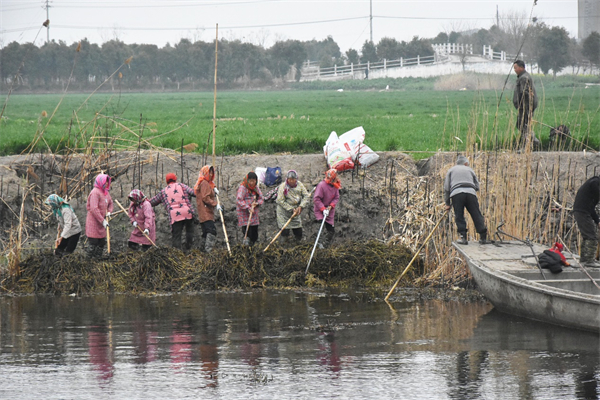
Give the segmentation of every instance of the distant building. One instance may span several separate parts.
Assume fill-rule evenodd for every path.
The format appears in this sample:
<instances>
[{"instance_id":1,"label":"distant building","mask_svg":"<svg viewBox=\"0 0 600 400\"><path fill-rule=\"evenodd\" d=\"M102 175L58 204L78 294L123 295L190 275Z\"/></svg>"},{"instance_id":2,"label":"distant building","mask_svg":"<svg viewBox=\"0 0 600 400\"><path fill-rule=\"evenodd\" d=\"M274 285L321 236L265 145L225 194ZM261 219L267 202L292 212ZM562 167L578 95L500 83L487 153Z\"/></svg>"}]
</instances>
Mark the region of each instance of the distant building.
<instances>
[{"instance_id":1,"label":"distant building","mask_svg":"<svg viewBox=\"0 0 600 400\"><path fill-rule=\"evenodd\" d=\"M579 39L585 39L594 31L600 33L600 0L578 0L578 35Z\"/></svg>"}]
</instances>

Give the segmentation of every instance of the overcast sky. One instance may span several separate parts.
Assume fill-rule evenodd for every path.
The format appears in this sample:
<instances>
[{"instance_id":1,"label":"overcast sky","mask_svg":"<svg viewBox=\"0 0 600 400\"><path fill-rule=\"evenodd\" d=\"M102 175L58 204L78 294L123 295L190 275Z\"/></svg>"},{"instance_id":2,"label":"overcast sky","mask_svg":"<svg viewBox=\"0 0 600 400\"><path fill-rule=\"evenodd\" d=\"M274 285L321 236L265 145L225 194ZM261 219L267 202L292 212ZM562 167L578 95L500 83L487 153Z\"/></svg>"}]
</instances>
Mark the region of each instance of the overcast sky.
<instances>
[{"instance_id":1,"label":"overcast sky","mask_svg":"<svg viewBox=\"0 0 600 400\"><path fill-rule=\"evenodd\" d=\"M370 38L370 0L130 0L50 0L50 40L63 40L70 44L84 38L99 44L116 37L126 43L152 43L163 47L167 42L174 44L184 37L193 40L214 41L215 27L218 22L220 39L239 40L269 47L277 40L296 39L304 41L314 39L321 40L331 35L343 52L351 48L360 49L363 43ZM517 13L529 17L533 8L533 15L550 25L564 26L574 38L577 33L577 0L538 0L536 7L533 0L473 0L467 1L445 0L372 0L372 13L373 39L376 44L383 36L409 41L413 36L434 37L438 32L479 28L489 28L495 21L497 6L500 16ZM35 39L41 25L46 18L45 0L0 0L0 44L4 46L12 41L31 42ZM46 30L42 29L35 43L41 46L46 40Z\"/></svg>"}]
</instances>

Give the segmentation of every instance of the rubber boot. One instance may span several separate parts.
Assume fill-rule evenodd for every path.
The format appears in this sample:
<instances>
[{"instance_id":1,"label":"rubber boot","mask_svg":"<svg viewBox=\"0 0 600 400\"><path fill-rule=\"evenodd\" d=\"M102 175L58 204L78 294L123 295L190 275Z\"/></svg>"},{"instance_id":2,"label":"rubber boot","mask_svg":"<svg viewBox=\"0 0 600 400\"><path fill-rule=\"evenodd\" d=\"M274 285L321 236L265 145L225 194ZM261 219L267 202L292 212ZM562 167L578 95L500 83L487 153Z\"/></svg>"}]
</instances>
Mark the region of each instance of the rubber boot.
<instances>
[{"instance_id":1,"label":"rubber boot","mask_svg":"<svg viewBox=\"0 0 600 400\"><path fill-rule=\"evenodd\" d=\"M200 236L198 248L201 250L199 251L205 251L206 238L202 236Z\"/></svg>"},{"instance_id":2,"label":"rubber boot","mask_svg":"<svg viewBox=\"0 0 600 400\"><path fill-rule=\"evenodd\" d=\"M459 232L460 238L457 242L457 244L464 245L468 245L468 241L467 234L466 232Z\"/></svg>"},{"instance_id":3,"label":"rubber boot","mask_svg":"<svg viewBox=\"0 0 600 400\"><path fill-rule=\"evenodd\" d=\"M325 247L331 247L333 241L335 236L335 232L327 232L326 234L325 243Z\"/></svg>"},{"instance_id":4,"label":"rubber boot","mask_svg":"<svg viewBox=\"0 0 600 400\"><path fill-rule=\"evenodd\" d=\"M210 253L213 249L216 243L216 236L212 234L209 233L206 238L205 248L205 252L208 253Z\"/></svg>"},{"instance_id":5,"label":"rubber boot","mask_svg":"<svg viewBox=\"0 0 600 400\"><path fill-rule=\"evenodd\" d=\"M495 242L487 239L487 231L484 232L480 233L480 237L479 244L484 245L488 244L492 244Z\"/></svg>"},{"instance_id":6,"label":"rubber boot","mask_svg":"<svg viewBox=\"0 0 600 400\"><path fill-rule=\"evenodd\" d=\"M580 262L583 267L590 268L600 268L600 263L595 260L595 254L597 245L597 241L593 240L584 240L582 244Z\"/></svg>"}]
</instances>

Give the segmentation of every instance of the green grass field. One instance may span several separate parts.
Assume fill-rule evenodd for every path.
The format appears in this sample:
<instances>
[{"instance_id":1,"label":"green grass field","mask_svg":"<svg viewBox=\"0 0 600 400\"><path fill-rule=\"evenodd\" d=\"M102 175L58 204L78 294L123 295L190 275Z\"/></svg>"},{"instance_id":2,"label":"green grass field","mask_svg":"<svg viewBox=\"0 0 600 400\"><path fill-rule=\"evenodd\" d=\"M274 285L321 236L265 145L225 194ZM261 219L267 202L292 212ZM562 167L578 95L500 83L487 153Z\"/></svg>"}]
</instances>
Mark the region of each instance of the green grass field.
<instances>
[{"instance_id":1,"label":"green grass field","mask_svg":"<svg viewBox=\"0 0 600 400\"><path fill-rule=\"evenodd\" d=\"M474 134L488 149L497 139L501 144L506 137L516 133L514 126L516 115L512 103L512 91L506 91L497 112L496 107L500 93L495 91L442 91L409 89L384 91L366 90L310 90L219 92L217 100L217 154L293 152L298 153L320 152L330 132L335 131L339 134L358 126L364 126L366 133L365 143L376 151L393 150L424 152L461 149L468 134ZM203 151L212 128L213 92L190 93L96 94L82 107L88 95L70 94L65 97L50 123L46 125L62 95L11 95L0 126L0 154L17 154L27 147L39 130L43 130L46 143L54 150L64 147L70 131L71 144L76 137L102 136L105 142L118 136L136 140L133 134L123 134L123 128L115 124L115 120L139 133L140 113L146 126L142 137L150 138L169 131L176 131L152 140L153 145L178 149L184 144L198 143L198 153ZM569 126L574 137L598 150L600 143L600 87L585 89L581 85L576 89L563 87L537 88L541 102L534 118L554 127L564 122ZM533 128L543 141L548 142L549 128L538 125ZM48 147L43 140L37 146L39 151ZM110 118L95 117L97 112ZM49 117L40 117L45 110Z\"/></svg>"}]
</instances>

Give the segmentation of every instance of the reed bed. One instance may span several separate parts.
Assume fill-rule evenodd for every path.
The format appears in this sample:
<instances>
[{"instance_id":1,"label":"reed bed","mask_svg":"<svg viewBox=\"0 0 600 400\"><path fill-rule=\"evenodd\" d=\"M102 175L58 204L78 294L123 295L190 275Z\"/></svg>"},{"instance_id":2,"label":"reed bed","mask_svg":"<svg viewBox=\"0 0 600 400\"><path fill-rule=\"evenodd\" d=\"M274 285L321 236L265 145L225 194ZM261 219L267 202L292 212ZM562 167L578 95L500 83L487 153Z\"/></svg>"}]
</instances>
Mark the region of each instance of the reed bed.
<instances>
[{"instance_id":1,"label":"reed bed","mask_svg":"<svg viewBox=\"0 0 600 400\"><path fill-rule=\"evenodd\" d=\"M283 248L276 245L266 253L257 248L235 247L229 256L225 250L206 254L195 251L186 253L170 248L153 248L144 253L127 252L103 261L91 261L80 255L73 255L57 258L47 251L21 261L20 275L5 276L0 288L3 293L23 293L84 294L113 292L134 293L157 293L263 287L283 288L288 287L339 286L358 285L362 286L385 287L396 278L397 266L408 263L413 254L404 246L387 245L379 241L364 242L350 242L321 251L313 261L310 272L305 276L304 271L312 247L309 243L292 248ZM424 267L420 262L411 277L418 275Z\"/></svg>"}]
</instances>

